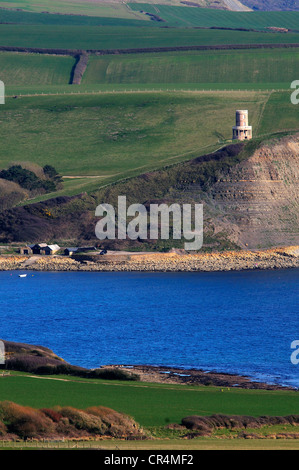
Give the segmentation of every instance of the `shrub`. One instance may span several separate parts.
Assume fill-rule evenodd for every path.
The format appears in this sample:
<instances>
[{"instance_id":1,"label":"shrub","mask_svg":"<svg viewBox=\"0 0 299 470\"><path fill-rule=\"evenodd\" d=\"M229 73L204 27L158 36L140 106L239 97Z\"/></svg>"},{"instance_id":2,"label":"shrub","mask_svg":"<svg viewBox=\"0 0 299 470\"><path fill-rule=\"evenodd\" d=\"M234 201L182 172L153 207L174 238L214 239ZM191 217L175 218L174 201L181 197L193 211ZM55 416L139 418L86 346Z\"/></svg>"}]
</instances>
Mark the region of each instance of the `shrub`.
<instances>
[{"instance_id":1,"label":"shrub","mask_svg":"<svg viewBox=\"0 0 299 470\"><path fill-rule=\"evenodd\" d=\"M10 358L6 362L6 368L12 370L17 370L27 372L37 373L44 374L53 374L55 366L60 364L61 360L60 362L58 359L40 356L24 354L20 354Z\"/></svg>"},{"instance_id":2,"label":"shrub","mask_svg":"<svg viewBox=\"0 0 299 470\"><path fill-rule=\"evenodd\" d=\"M7 180L17 183L22 187L26 189L31 190L36 189L42 187L42 184L39 178L32 171L22 168L21 165L13 165L9 169L0 171L0 177Z\"/></svg>"},{"instance_id":3,"label":"shrub","mask_svg":"<svg viewBox=\"0 0 299 470\"><path fill-rule=\"evenodd\" d=\"M141 379L140 378L137 374L130 373L126 371L120 369L110 368L106 368L104 369L97 369L91 370L88 374L90 378L95 378L111 380L137 381Z\"/></svg>"},{"instance_id":4,"label":"shrub","mask_svg":"<svg viewBox=\"0 0 299 470\"><path fill-rule=\"evenodd\" d=\"M59 410L59 412L64 418L68 418L70 424L74 426L76 429L86 431L89 433L103 435L107 429L107 426L105 426L100 418L94 415L92 415L81 410L76 409L71 407L64 407Z\"/></svg>"},{"instance_id":5,"label":"shrub","mask_svg":"<svg viewBox=\"0 0 299 470\"><path fill-rule=\"evenodd\" d=\"M41 438L57 436L73 438L85 436L97 436L124 437L132 439L144 439L144 434L134 420L127 416L105 407L93 407L86 410L82 410L71 407L56 407L52 409L45 408L38 410L7 401L0 403L0 436L6 435L10 438L16 439Z\"/></svg>"},{"instance_id":6,"label":"shrub","mask_svg":"<svg viewBox=\"0 0 299 470\"><path fill-rule=\"evenodd\" d=\"M46 192L46 193L55 191L57 189L57 185L61 183L62 180L55 169L49 165L46 165L43 169L44 177L41 178L37 176L35 172L21 166L22 165L16 164L18 165L13 165L6 170L2 170L0 173L0 178L16 183L21 187L31 192L40 193Z\"/></svg>"},{"instance_id":7,"label":"shrub","mask_svg":"<svg viewBox=\"0 0 299 470\"><path fill-rule=\"evenodd\" d=\"M43 409L39 410L54 422L54 423L58 423L61 419L62 418L62 414L57 411L53 409L43 408Z\"/></svg>"},{"instance_id":8,"label":"shrub","mask_svg":"<svg viewBox=\"0 0 299 470\"><path fill-rule=\"evenodd\" d=\"M5 424L1 421L0 422L0 436L4 436L7 432L7 428Z\"/></svg>"},{"instance_id":9,"label":"shrub","mask_svg":"<svg viewBox=\"0 0 299 470\"><path fill-rule=\"evenodd\" d=\"M3 402L1 405L1 409L0 413L9 433L12 433L24 439L31 438L36 438L48 433L51 433L54 429L52 421L41 412L32 408L19 405L12 402Z\"/></svg>"},{"instance_id":10,"label":"shrub","mask_svg":"<svg viewBox=\"0 0 299 470\"><path fill-rule=\"evenodd\" d=\"M130 436L134 438L139 437L143 435L142 431L132 418L128 416L106 407L99 406L97 407L91 407L86 409L86 413L99 417L103 422L106 426L106 433L112 437L117 437Z\"/></svg>"},{"instance_id":11,"label":"shrub","mask_svg":"<svg viewBox=\"0 0 299 470\"><path fill-rule=\"evenodd\" d=\"M211 430L220 428L233 429L257 429L263 426L268 426L290 424L295 426L299 424L299 415L292 415L283 417L281 416L266 416L256 417L240 415L227 416L218 414L219 415L205 416L190 416L182 419L182 425L188 429L205 432L208 434Z\"/></svg>"}]
</instances>

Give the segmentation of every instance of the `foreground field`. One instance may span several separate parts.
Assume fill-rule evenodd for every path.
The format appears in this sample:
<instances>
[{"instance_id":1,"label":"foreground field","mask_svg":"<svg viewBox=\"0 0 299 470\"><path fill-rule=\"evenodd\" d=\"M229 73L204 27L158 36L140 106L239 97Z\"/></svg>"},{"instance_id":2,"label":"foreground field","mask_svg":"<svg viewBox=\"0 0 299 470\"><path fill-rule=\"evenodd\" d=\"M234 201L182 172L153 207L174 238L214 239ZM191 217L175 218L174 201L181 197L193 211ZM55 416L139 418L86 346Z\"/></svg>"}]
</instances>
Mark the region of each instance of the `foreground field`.
<instances>
[{"instance_id":1,"label":"foreground field","mask_svg":"<svg viewBox=\"0 0 299 470\"><path fill-rule=\"evenodd\" d=\"M0 401L7 400L35 408L52 408L56 406L79 408L83 410L96 406L105 406L130 416L143 427L145 435L152 437L142 441L111 439L93 440L92 436L77 438L73 441L61 441L51 442L51 438L45 443L36 441L0 442L0 448L6 449L39 448L59 449L90 448L106 450L170 450L245 449L277 449L298 449L297 426L283 424L264 426L260 428L246 429L246 433L254 439L244 439L241 429L216 429L210 437L201 436L188 440L182 438L187 432L186 428L178 426L184 417L192 415L206 415L221 414L255 416L267 415L272 416L284 416L297 413L298 407L298 393L291 391L279 391L232 389L226 388L136 382L123 382L87 379L64 376L31 376L13 371L12 375L0 378ZM168 425L176 423L176 427ZM278 442L275 435L280 437Z\"/></svg>"},{"instance_id":2,"label":"foreground field","mask_svg":"<svg viewBox=\"0 0 299 470\"><path fill-rule=\"evenodd\" d=\"M201 415L211 415L216 413L258 416L266 415L275 416L284 416L298 413L299 397L297 392L233 389L179 385L168 385L137 382L130 383L88 379L88 380L65 377L48 377L28 376L15 373L11 376L0 378L0 401L10 400L23 405L31 406L37 408L59 406L71 406L84 409L91 406L105 406L130 415L141 425L147 427L164 426L171 423L179 423L183 418L194 414Z\"/></svg>"}]
</instances>

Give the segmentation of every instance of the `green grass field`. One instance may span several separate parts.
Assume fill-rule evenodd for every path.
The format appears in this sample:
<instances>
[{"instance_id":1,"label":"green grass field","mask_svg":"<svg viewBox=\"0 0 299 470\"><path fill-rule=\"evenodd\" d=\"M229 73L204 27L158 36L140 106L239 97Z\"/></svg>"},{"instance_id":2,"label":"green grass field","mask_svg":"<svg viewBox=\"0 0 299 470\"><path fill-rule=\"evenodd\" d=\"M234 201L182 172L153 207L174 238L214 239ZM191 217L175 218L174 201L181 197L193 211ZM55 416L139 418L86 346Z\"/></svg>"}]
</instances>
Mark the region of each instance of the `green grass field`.
<instances>
[{"instance_id":1,"label":"green grass field","mask_svg":"<svg viewBox=\"0 0 299 470\"><path fill-rule=\"evenodd\" d=\"M1 80L7 85L11 87L29 85L49 85L56 84L67 85L70 81L72 69L75 63L75 59L70 56L56 56L33 54L24 54L18 53L0 52L0 70Z\"/></svg>"},{"instance_id":2,"label":"green grass field","mask_svg":"<svg viewBox=\"0 0 299 470\"><path fill-rule=\"evenodd\" d=\"M15 99L7 97L5 107L0 107L1 131L1 164L4 168L15 161L31 161L40 165L51 164L64 176L80 176L81 178L66 178L64 189L57 194L73 195L83 191L93 191L104 185L201 155L213 151L222 146L231 139L231 128L234 123L236 109L246 107L249 111L250 121L254 129L254 136L270 135L281 132L298 130L298 110L290 101L291 91L281 92L271 92L204 91L200 92L138 92L129 93L117 92L113 93L61 95L28 96ZM39 197L36 201L48 198L51 194Z\"/></svg>"},{"instance_id":3,"label":"green grass field","mask_svg":"<svg viewBox=\"0 0 299 470\"><path fill-rule=\"evenodd\" d=\"M12 371L10 376L0 378L0 401L10 400L22 405L36 408L62 406L71 406L81 409L85 409L91 406L106 406L133 417L154 439L142 441L106 440L102 441L76 442L77 448L88 448L130 450L173 450L178 449L193 450L222 449L226 450L281 449L299 449L299 441L292 439L268 439L275 433L296 433L297 429L291 426L282 425L270 426L246 431L259 435L263 439L237 439L238 431L218 430L210 437L204 437L188 440L179 438L180 431L165 428L167 424L175 423L179 424L184 417L192 415L205 415L222 414L256 416L285 416L298 413L299 397L296 391L274 391L227 388L132 382L109 381L62 376L45 376L41 377ZM4 443L0 442L0 449L37 448L74 448L74 443L69 442L59 443L28 442Z\"/></svg>"},{"instance_id":4,"label":"green grass field","mask_svg":"<svg viewBox=\"0 0 299 470\"><path fill-rule=\"evenodd\" d=\"M143 426L164 426L170 423L179 423L183 417L196 414L201 415L211 415L216 413L258 416L264 415L281 416L298 413L299 397L298 393L291 391L274 391L231 389L224 389L213 387L205 387L178 385L168 385L132 382L134 383L70 378L59 376L56 381L51 378L26 377L24 373L0 378L0 401L9 400L21 404L38 408L68 405L84 409L90 406L102 405L130 415Z\"/></svg>"},{"instance_id":5,"label":"green grass field","mask_svg":"<svg viewBox=\"0 0 299 470\"><path fill-rule=\"evenodd\" d=\"M123 17L121 16L122 12L120 11L118 16L103 16L101 17L95 16L77 15L57 14L34 13L26 11L3 10L0 6L0 19L2 24L21 25L44 25L49 26L53 25L78 26L114 26L137 27L135 26L151 27L155 26L154 22L149 21L144 15L139 20L137 12L132 12L131 17L128 14L128 10L123 12ZM113 11L111 8L111 14Z\"/></svg>"},{"instance_id":6,"label":"green grass field","mask_svg":"<svg viewBox=\"0 0 299 470\"><path fill-rule=\"evenodd\" d=\"M141 172L171 163L188 159L221 146L223 140L231 138L231 128L234 123L235 109L246 106L249 110L252 124L257 127L263 106L268 97L268 93L262 92L168 93L123 93L21 97L17 99L7 98L5 107L0 107L1 125L1 162L4 167L13 161L32 161L42 166L47 163L53 165L62 175L77 176L114 176L118 179L127 175L133 170Z\"/></svg>"},{"instance_id":7,"label":"green grass field","mask_svg":"<svg viewBox=\"0 0 299 470\"><path fill-rule=\"evenodd\" d=\"M87 16L106 19L110 18L117 22L119 19L123 19L136 22L145 22L149 24L161 26L161 24L173 27L209 27L242 28L262 30L268 27L282 27L290 29L298 29L299 12L262 12L258 11L246 12L240 12L208 9L204 8L190 8L178 3L173 5L161 5L146 3L126 3L96 2L89 0L72 2L68 0L57 1L41 0L37 2L33 0L25 0L17 1L13 0L9 2L0 2L0 8L20 9L24 11L1 12L4 19L10 22L31 22L55 23L69 22L69 18L60 18L56 14L54 19L49 15L42 15L46 18L33 18L32 13L38 14L43 12L58 13L62 15L78 15L72 20L76 23L80 22L85 23L89 20L85 18L78 19L78 16ZM148 16L140 11L153 14L163 19L163 23L150 21ZM90 20L90 24L94 23Z\"/></svg>"},{"instance_id":8,"label":"green grass field","mask_svg":"<svg viewBox=\"0 0 299 470\"><path fill-rule=\"evenodd\" d=\"M237 51L198 51L119 55L90 56L87 68L83 77L81 90L88 90L88 85L106 85L107 90L115 85L122 85L122 89L136 89L141 86L145 89L163 89L176 87L180 89L210 89L214 87L220 89L230 88L235 89L278 89L289 88L293 78L299 75L299 48L297 49L265 49ZM70 81L72 69L75 63L75 58L68 56L47 55L28 53L6 52L0 52L0 77L12 94L19 93L19 89L37 94L40 89L45 93L47 89L42 87L50 85L54 86L67 85ZM71 91L70 86L63 89L56 88L57 92Z\"/></svg>"},{"instance_id":9,"label":"green grass field","mask_svg":"<svg viewBox=\"0 0 299 470\"><path fill-rule=\"evenodd\" d=\"M260 50L228 51L197 51L164 53L105 56L91 56L81 84L96 84L100 83L113 84L181 84L221 84L222 86L244 84L259 87L266 83L273 88L280 87L283 82L288 88L295 77L299 76L299 49L292 50L278 49L258 49Z\"/></svg>"},{"instance_id":10,"label":"green grass field","mask_svg":"<svg viewBox=\"0 0 299 470\"><path fill-rule=\"evenodd\" d=\"M135 11L144 11L158 16L164 20L169 25L175 27L216 27L235 28L262 29L269 27L279 27L291 29L298 29L299 19L299 12L292 11L292 12L281 11L271 12L262 12L258 11L248 12L240 12L219 10L215 10L200 8L187 8L183 6L160 5L156 5L144 3L129 3L130 8Z\"/></svg>"},{"instance_id":11,"label":"green grass field","mask_svg":"<svg viewBox=\"0 0 299 470\"><path fill-rule=\"evenodd\" d=\"M144 16L139 13L134 11L124 3L99 2L95 2L91 0L81 0L76 1L64 0L40 0L38 2L34 0L23 0L17 1L14 0L7 2L0 1L0 7L7 8L21 9L27 12L32 12L39 13L43 12L78 15L86 15L100 17L109 17L118 18L137 19L147 20Z\"/></svg>"},{"instance_id":12,"label":"green grass field","mask_svg":"<svg viewBox=\"0 0 299 470\"><path fill-rule=\"evenodd\" d=\"M93 26L51 25L0 24L0 44L7 46L71 49L113 49L186 46L203 45L236 44L299 44L299 33L281 34L217 30L162 28L111 26Z\"/></svg>"}]
</instances>

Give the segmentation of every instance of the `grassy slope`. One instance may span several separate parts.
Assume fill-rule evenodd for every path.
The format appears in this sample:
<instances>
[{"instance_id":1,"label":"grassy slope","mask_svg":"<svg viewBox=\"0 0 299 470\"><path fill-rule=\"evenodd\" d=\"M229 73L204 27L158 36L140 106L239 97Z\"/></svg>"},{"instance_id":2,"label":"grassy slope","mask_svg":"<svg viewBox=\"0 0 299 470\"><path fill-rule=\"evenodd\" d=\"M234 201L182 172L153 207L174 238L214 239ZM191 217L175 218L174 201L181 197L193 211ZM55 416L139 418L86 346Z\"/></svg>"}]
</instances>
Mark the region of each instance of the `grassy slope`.
<instances>
[{"instance_id":1,"label":"grassy slope","mask_svg":"<svg viewBox=\"0 0 299 470\"><path fill-rule=\"evenodd\" d=\"M49 407L57 405L68 405L80 408L85 408L95 405L104 405L133 416L143 426L159 426L174 422L179 422L182 418L193 414L210 415L215 413L232 414L243 414L255 416L266 415L281 415L294 414L298 411L299 397L296 392L284 391L265 391L232 389L221 391L221 388L135 383L130 384L126 383L88 380L60 381L25 377L21 375L8 377L0 382L0 394L1 400L10 400L25 405L36 407Z\"/></svg>"},{"instance_id":2,"label":"grassy slope","mask_svg":"<svg viewBox=\"0 0 299 470\"><path fill-rule=\"evenodd\" d=\"M149 20L147 15L140 13L142 10L161 17L167 25L179 27L221 27L262 29L273 26L298 29L298 12L245 12L235 12L202 8L192 8L181 5L177 6L171 5L154 5L147 3L127 3L129 4L105 2L101 3L96 3L92 1L80 1L72 2L64 0L60 1L54 0L41 0L38 2L31 0L0 2L0 7L5 8L18 8L24 10L21 12L7 12L3 11L2 15L5 21L13 21L10 19L18 15L22 23L25 18L32 23L32 13L49 12L54 13L90 16L91 18L96 17L131 20L137 22L156 23ZM69 22L67 18L51 18L50 15L42 15L47 18L38 20L44 22L65 21ZM83 22L88 21L84 17Z\"/></svg>"},{"instance_id":3,"label":"grassy slope","mask_svg":"<svg viewBox=\"0 0 299 470\"><path fill-rule=\"evenodd\" d=\"M30 98L15 100L8 99L5 108L0 108L4 121L1 133L4 140L0 156L3 167L16 159L32 160L40 164L52 163L65 175L89 176L96 175L102 179L66 180L64 194L73 194L85 189L94 190L100 185L178 161L184 160L215 149L230 137L235 107L248 107L256 133L268 133L297 128L295 108L290 106L287 94L279 95L283 108L288 114L287 122L274 111L270 101L266 108L267 116L263 122L259 114L269 95L262 92L258 94L217 93L213 94L174 94L168 93L95 95ZM259 88L286 87L297 73L298 53L294 50L253 51L230 51L159 55L108 57L91 59L82 87L63 87L58 83L66 80L73 58L1 54L5 72L4 77L10 95L21 92L30 93L88 91L113 88L168 88L170 76L175 82L169 88ZM138 47L210 44L269 42L299 42L299 34L270 34L229 31L147 28L119 28L113 27L0 25L0 43L4 44L28 46L86 48ZM63 63L63 67L51 74L48 69ZM58 15L33 15L37 17L62 18ZM156 87L148 82L160 79ZM38 74L29 73L33 65ZM220 130L218 124L222 119L225 123ZM214 119L216 112L219 120L215 124ZM12 143L10 135L17 136ZM225 118L232 115L232 122ZM96 85L97 80L105 87Z\"/></svg>"},{"instance_id":4,"label":"grassy slope","mask_svg":"<svg viewBox=\"0 0 299 470\"><path fill-rule=\"evenodd\" d=\"M119 85L128 89L141 86L147 89L155 89L176 87L180 89L212 88L216 84L219 89L233 88L258 89L264 88L273 89L289 88L290 84L299 72L299 49L292 50L286 49L259 49L254 51L250 50L238 51L199 51L120 55L90 56L87 68L84 74L81 87L76 88L84 92L85 86L97 84L112 86ZM5 52L0 52L1 78L7 86L7 94L23 93L38 93L41 89L45 94L49 85L53 86L53 92L74 91L68 87L59 88L59 86L68 84L75 61L72 57Z\"/></svg>"},{"instance_id":5,"label":"grassy slope","mask_svg":"<svg viewBox=\"0 0 299 470\"><path fill-rule=\"evenodd\" d=\"M145 54L140 54L117 56L91 56L82 83L87 84L103 83L112 84L151 84L155 83L176 84L185 84L197 83L210 84L216 83L224 85L233 84L237 85L242 83L258 87L265 83L280 87L283 82L289 87L294 78L299 74L299 50L272 49L258 49L260 50L228 51L202 51Z\"/></svg>"},{"instance_id":6,"label":"grassy slope","mask_svg":"<svg viewBox=\"0 0 299 470\"><path fill-rule=\"evenodd\" d=\"M299 130L298 111L298 104L297 106L290 103L290 92L273 92L270 96L266 106L264 110L262 118L259 125L258 132L262 135L277 132L277 130L283 131L288 130Z\"/></svg>"},{"instance_id":7,"label":"grassy slope","mask_svg":"<svg viewBox=\"0 0 299 470\"><path fill-rule=\"evenodd\" d=\"M0 2L0 7L5 8L18 8L28 12L45 12L78 15L85 15L101 17L110 17L134 19L144 19L142 14L133 11L124 4L120 2L116 4L108 1L99 3L91 1L81 0L73 2L66 0L41 0L37 1L31 0L23 0L15 1L13 0L8 2Z\"/></svg>"},{"instance_id":8,"label":"grassy slope","mask_svg":"<svg viewBox=\"0 0 299 470\"><path fill-rule=\"evenodd\" d=\"M149 20L149 17L142 15L137 12L133 12L123 5L119 4L117 8L115 4L111 4L106 6L102 5L98 6L97 12L97 16L88 16L88 12L84 11L79 15L55 13L49 14L32 12L30 11L18 11L1 9L2 4L0 1L0 17L1 23L22 24L48 25L66 25L99 26L104 25L127 26L155 26L155 23Z\"/></svg>"},{"instance_id":9,"label":"grassy slope","mask_svg":"<svg viewBox=\"0 0 299 470\"><path fill-rule=\"evenodd\" d=\"M30 97L16 100L8 99L5 108L0 108L2 124L1 132L2 148L0 152L1 163L4 167L14 160L33 161L41 165L52 164L65 176L75 175L84 177L80 179L66 179L64 189L58 193L71 195L84 191L94 191L100 186L167 165L190 159L219 148L226 140L230 139L235 109L246 105L250 113L250 121L253 126L255 135L267 135L286 130L298 130L298 108L290 103L290 92L265 93L261 92L227 92L165 93L116 93L100 95L81 95ZM10 135L16 135L15 140L11 140ZM219 117L219 121L214 119L215 113ZM85 178L93 175L101 178ZM49 195L36 200L48 199ZM278 108L284 113L276 113Z\"/></svg>"},{"instance_id":10,"label":"grassy slope","mask_svg":"<svg viewBox=\"0 0 299 470\"><path fill-rule=\"evenodd\" d=\"M185 29L134 27L108 26L100 27L96 26L34 25L14 24L0 24L0 44L8 46L52 48L89 49L97 49L162 47L167 47L198 45L243 44L260 44L299 43L299 33L282 34L217 30Z\"/></svg>"},{"instance_id":11,"label":"grassy slope","mask_svg":"<svg viewBox=\"0 0 299 470\"><path fill-rule=\"evenodd\" d=\"M45 85L60 84L65 85L69 83L71 75L71 70L75 63L75 58L68 56L55 56L31 54L25 54L0 52L0 59L1 79L6 85L11 87L15 86L34 85Z\"/></svg>"},{"instance_id":12,"label":"grassy slope","mask_svg":"<svg viewBox=\"0 0 299 470\"><path fill-rule=\"evenodd\" d=\"M192 27L196 26L205 27L245 28L252 29L264 29L268 27L282 27L290 29L298 29L299 12L240 12L216 10L197 8L186 8L182 6L158 5L129 3L130 7L135 11L145 11L159 16L169 25L177 27Z\"/></svg>"},{"instance_id":13,"label":"grassy slope","mask_svg":"<svg viewBox=\"0 0 299 470\"><path fill-rule=\"evenodd\" d=\"M219 138L230 139L235 109L246 105L249 110L252 124L257 125L261 110L269 94L253 92L244 93L234 92L204 93L145 93L92 95L80 95L32 97L23 97L16 100L8 97L5 107L0 108L2 145L0 153L1 162L4 167L14 160L32 161L42 166L47 163L53 165L63 175L91 176L96 175L101 176L114 175L118 179L129 174L133 169L141 172L164 165L168 162L182 161L220 146ZM215 113L219 117L215 121ZM11 135L15 136L12 142ZM231 115L231 120L226 119Z\"/></svg>"}]
</instances>

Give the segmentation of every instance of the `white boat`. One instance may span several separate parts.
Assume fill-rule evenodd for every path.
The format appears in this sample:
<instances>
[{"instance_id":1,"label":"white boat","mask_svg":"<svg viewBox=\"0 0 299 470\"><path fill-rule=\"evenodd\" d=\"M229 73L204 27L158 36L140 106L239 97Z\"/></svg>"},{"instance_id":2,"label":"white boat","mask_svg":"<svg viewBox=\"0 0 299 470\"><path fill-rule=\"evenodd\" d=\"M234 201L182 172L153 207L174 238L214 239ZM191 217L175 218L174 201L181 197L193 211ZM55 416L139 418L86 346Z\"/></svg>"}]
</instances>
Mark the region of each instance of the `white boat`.
<instances>
[{"instance_id":1,"label":"white boat","mask_svg":"<svg viewBox=\"0 0 299 470\"><path fill-rule=\"evenodd\" d=\"M27 276L27 274L21 274L18 276L22 278Z\"/></svg>"}]
</instances>

